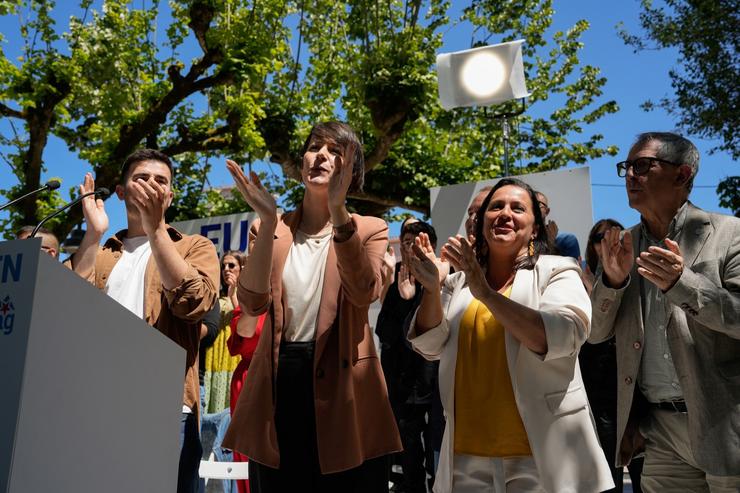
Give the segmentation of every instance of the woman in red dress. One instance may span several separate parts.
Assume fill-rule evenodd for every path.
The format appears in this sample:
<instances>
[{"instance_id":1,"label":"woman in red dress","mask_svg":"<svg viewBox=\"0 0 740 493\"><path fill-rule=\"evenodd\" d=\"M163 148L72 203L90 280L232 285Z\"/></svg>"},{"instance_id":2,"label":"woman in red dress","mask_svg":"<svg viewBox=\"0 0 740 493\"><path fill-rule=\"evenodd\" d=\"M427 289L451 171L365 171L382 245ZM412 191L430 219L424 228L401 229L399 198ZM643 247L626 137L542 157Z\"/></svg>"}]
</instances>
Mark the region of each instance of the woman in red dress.
<instances>
[{"instance_id":1,"label":"woman in red dress","mask_svg":"<svg viewBox=\"0 0 740 493\"><path fill-rule=\"evenodd\" d=\"M258 317L243 316L241 307L237 305L234 310L231 322L231 334L227 343L231 356L241 355L241 360L233 374L230 387L230 409L232 417L240 393L246 381L248 369L257 346L265 318L265 314ZM249 480L237 480L238 493L249 493ZM248 462L248 457L233 450L234 462Z\"/></svg>"}]
</instances>

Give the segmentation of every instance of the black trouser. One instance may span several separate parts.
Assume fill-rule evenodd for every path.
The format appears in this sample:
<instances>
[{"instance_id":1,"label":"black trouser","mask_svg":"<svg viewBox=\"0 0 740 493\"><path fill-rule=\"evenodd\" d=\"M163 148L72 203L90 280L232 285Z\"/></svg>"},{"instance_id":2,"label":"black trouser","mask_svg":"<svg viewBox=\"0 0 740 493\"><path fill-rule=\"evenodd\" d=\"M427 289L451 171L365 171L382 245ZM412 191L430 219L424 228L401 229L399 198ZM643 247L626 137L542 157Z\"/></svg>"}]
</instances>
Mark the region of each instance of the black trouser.
<instances>
[{"instance_id":1,"label":"black trouser","mask_svg":"<svg viewBox=\"0 0 740 493\"><path fill-rule=\"evenodd\" d=\"M280 469L274 469L251 460L249 461L250 493L281 493L286 492L315 493L376 493L388 491L387 456L368 460L356 468L333 474L321 474L318 457L313 386L314 342L281 343L278 365L275 420L280 457Z\"/></svg>"},{"instance_id":2,"label":"black trouser","mask_svg":"<svg viewBox=\"0 0 740 493\"><path fill-rule=\"evenodd\" d=\"M404 481L404 493L427 493L427 474L434 476L434 469L433 465L434 459L428 420L431 409L431 404L411 404L407 403L400 408L399 419L399 429L404 449L401 455Z\"/></svg>"},{"instance_id":3,"label":"black trouser","mask_svg":"<svg viewBox=\"0 0 740 493\"><path fill-rule=\"evenodd\" d=\"M616 448L616 412L613 408L605 409L599 409L595 408L592 410L595 419L598 436L607 461L610 467L615 485L615 488L608 490L603 493L622 493L623 489L623 467L614 467L615 459L614 455ZM640 481L642 468L644 458L633 458L628 466L628 469L632 483L632 489L633 493L641 493Z\"/></svg>"},{"instance_id":4,"label":"black trouser","mask_svg":"<svg viewBox=\"0 0 740 493\"><path fill-rule=\"evenodd\" d=\"M202 448L199 436L198 425L198 419L196 415L192 413L183 413L181 420L181 431L180 436L181 446L178 471L177 493L197 493L199 489L199 468L202 452Z\"/></svg>"}]
</instances>

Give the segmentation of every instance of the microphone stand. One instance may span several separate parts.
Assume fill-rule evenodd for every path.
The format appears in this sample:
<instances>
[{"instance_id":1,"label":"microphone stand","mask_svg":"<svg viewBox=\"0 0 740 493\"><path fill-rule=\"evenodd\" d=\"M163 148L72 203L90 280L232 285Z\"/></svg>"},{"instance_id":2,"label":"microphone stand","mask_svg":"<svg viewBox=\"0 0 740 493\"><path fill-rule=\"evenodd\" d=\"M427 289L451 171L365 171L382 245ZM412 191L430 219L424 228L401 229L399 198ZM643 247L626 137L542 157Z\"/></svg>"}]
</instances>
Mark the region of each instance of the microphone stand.
<instances>
[{"instance_id":1,"label":"microphone stand","mask_svg":"<svg viewBox=\"0 0 740 493\"><path fill-rule=\"evenodd\" d=\"M4 205L0 206L0 211L1 211L30 196L41 192L47 190L54 190L60 187L60 183L58 180L51 180L43 186L22 196L12 200Z\"/></svg>"},{"instance_id":2,"label":"microphone stand","mask_svg":"<svg viewBox=\"0 0 740 493\"><path fill-rule=\"evenodd\" d=\"M65 205L51 214L44 218L34 229L29 238L33 238L37 233L42 226L49 220L55 217L63 212L68 209L79 203L85 198L92 195L99 195L104 198L111 194L107 188L101 187L93 191L86 193L82 195L75 200Z\"/></svg>"}]
</instances>

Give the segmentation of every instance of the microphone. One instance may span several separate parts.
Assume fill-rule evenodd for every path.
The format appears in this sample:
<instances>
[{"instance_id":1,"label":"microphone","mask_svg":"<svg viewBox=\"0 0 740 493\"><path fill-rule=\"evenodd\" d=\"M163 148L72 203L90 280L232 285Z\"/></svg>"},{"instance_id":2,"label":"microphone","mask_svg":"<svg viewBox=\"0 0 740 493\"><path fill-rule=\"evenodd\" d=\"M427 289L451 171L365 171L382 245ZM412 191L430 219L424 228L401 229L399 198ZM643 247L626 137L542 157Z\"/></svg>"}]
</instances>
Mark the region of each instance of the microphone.
<instances>
[{"instance_id":1,"label":"microphone","mask_svg":"<svg viewBox=\"0 0 740 493\"><path fill-rule=\"evenodd\" d=\"M66 210L81 202L85 198L92 195L98 196L104 200L110 195L110 191L107 188L101 187L91 192L85 193L73 201L65 205L43 219L34 229L29 238L33 238L37 233L44 223L60 214Z\"/></svg>"},{"instance_id":2,"label":"microphone","mask_svg":"<svg viewBox=\"0 0 740 493\"><path fill-rule=\"evenodd\" d=\"M0 211L5 209L10 206L32 195L42 192L46 190L54 190L60 187L61 183L59 180L54 180L54 179L47 182L44 186L15 199L14 199L0 207Z\"/></svg>"}]
</instances>

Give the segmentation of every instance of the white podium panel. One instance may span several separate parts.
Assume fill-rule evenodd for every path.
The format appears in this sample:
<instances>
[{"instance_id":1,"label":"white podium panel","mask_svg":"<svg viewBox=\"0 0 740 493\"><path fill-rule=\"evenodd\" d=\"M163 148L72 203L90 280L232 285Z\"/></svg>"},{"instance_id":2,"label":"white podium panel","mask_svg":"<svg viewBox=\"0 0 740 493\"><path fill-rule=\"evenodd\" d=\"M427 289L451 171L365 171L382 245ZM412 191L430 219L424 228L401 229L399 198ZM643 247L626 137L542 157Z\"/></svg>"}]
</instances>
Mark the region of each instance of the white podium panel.
<instances>
[{"instance_id":1,"label":"white podium panel","mask_svg":"<svg viewBox=\"0 0 740 493\"><path fill-rule=\"evenodd\" d=\"M4 403L0 408L0 491L12 493L59 492L175 492L179 454L179 429L185 368L185 351L173 342L49 256L40 252L40 240L21 240L0 243L0 370Z\"/></svg>"}]
</instances>

